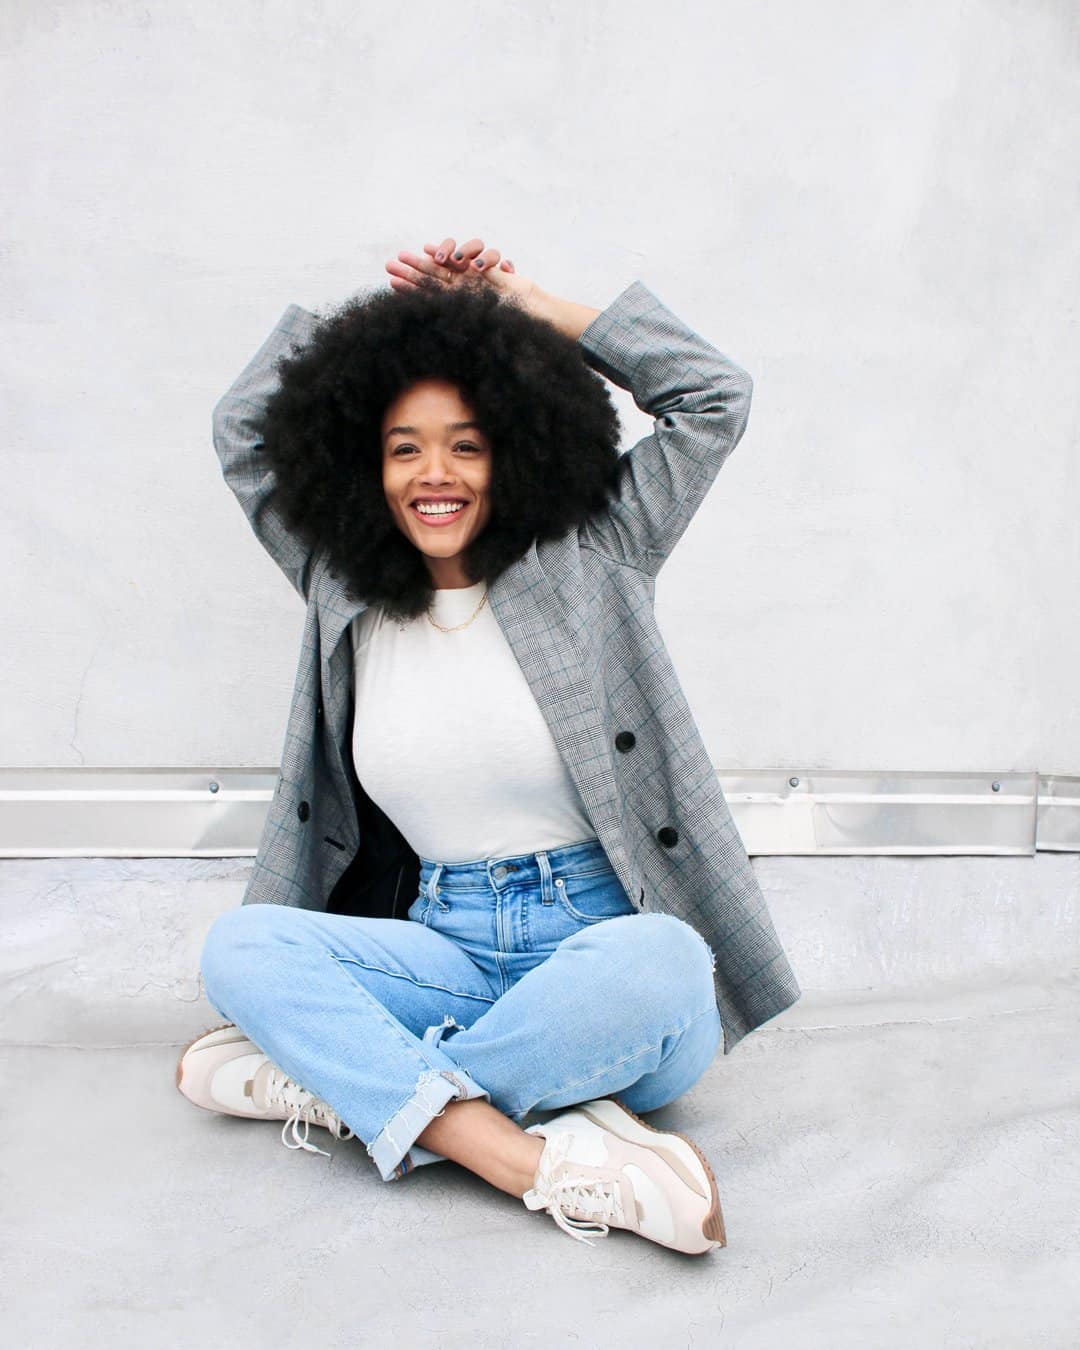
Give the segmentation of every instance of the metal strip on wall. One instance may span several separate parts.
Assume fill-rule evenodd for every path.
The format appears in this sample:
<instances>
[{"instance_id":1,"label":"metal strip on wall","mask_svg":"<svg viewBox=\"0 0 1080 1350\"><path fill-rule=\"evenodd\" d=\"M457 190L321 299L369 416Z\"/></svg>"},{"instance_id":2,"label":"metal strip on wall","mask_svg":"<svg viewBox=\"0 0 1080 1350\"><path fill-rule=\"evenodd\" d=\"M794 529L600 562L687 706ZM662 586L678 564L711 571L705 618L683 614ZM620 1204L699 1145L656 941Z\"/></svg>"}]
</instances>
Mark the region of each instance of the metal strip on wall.
<instances>
[{"instance_id":1,"label":"metal strip on wall","mask_svg":"<svg viewBox=\"0 0 1080 1350\"><path fill-rule=\"evenodd\" d=\"M900 855L1031 854L1038 850L1080 851L1080 775L931 771L795 770L718 770L718 779L750 856L807 854ZM255 855L277 780L276 769L130 769L50 768L0 770L0 857L223 857Z\"/></svg>"}]
</instances>

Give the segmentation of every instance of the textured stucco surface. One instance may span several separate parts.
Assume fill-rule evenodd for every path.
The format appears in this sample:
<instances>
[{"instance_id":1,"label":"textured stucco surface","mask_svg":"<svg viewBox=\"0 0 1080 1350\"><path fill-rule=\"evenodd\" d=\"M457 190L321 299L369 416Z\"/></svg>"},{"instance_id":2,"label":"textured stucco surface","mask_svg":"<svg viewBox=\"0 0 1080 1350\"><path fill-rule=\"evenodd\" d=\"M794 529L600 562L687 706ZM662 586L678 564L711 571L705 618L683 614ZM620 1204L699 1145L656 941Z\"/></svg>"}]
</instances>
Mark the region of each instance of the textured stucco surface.
<instances>
[{"instance_id":1,"label":"textured stucco surface","mask_svg":"<svg viewBox=\"0 0 1080 1350\"><path fill-rule=\"evenodd\" d=\"M730 1245L702 1259L682 1257L618 1230L591 1250L452 1163L422 1168L400 1182L383 1184L359 1141L329 1142L330 1159L284 1149L276 1126L202 1113L174 1090L174 1066L181 1043L221 1020L200 995L197 954L213 914L239 903L250 861L9 860L0 864L0 922L6 938L0 975L0 1129L7 1144L0 1155L0 1311L7 1338L38 1350L199 1346L221 1350L307 1345L380 1347L629 1346L909 1350L910 1345L1072 1350L1080 1308L1080 1110L1078 912L1079 857L1041 854L1032 859L770 858L754 862L805 993L798 1004L716 1059L695 1088L649 1121L688 1134L705 1150L720 1182Z\"/></svg>"},{"instance_id":2,"label":"textured stucco surface","mask_svg":"<svg viewBox=\"0 0 1080 1350\"><path fill-rule=\"evenodd\" d=\"M702 1347L909 1350L910 1346L1072 1350L1079 1317L1080 1073L1075 1047L1080 991L1074 985L1068 1003L1052 1010L973 1015L960 998L929 1016L916 1005L904 1021L855 1027L825 1013L817 1030L763 1028L712 1067L691 1093L649 1119L687 1133L706 1150L721 1186L730 1245L703 1258L684 1257L617 1230L591 1250L454 1164L438 1163L395 1183L382 1183L359 1142L331 1143L332 1159L283 1149L275 1126L200 1113L173 1089L174 1049L3 1049L3 1286L0 1295L6 1339L38 1350L199 1346L222 1350L313 1345L500 1349L505 1346Z\"/></svg>"},{"instance_id":3,"label":"textured stucco surface","mask_svg":"<svg viewBox=\"0 0 1080 1350\"><path fill-rule=\"evenodd\" d=\"M3 256L0 562L9 580L0 597L0 744L5 765L274 765L278 760L303 617L301 602L260 549L221 478L210 440L210 411L290 301L315 309L387 281L384 260L445 233L483 237L554 293L603 307L635 276L755 377L748 431L657 582L657 615L717 765L1077 771L1080 749L1075 684L1079 631L1062 621L1080 584L1077 331L1080 100L1074 3L1064 0L854 5L847 1L589 6L392 4L103 0L4 0L0 70L5 95ZM620 392L627 444L648 425Z\"/></svg>"}]
</instances>

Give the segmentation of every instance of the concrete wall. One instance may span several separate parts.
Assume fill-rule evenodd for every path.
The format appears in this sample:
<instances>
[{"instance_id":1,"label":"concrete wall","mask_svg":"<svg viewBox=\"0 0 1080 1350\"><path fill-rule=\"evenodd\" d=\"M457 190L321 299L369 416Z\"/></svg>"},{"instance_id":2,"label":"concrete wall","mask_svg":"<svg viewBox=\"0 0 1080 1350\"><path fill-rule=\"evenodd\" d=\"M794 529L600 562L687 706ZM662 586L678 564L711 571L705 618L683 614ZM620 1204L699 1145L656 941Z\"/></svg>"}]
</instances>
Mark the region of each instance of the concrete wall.
<instances>
[{"instance_id":1,"label":"concrete wall","mask_svg":"<svg viewBox=\"0 0 1080 1350\"><path fill-rule=\"evenodd\" d=\"M750 429L657 584L660 621L716 765L1078 770L1075 597L1080 571L1075 300L1078 264L1076 145L1080 139L1075 7L1063 0L863 5L841 2L461 5L99 0L7 0L0 11L3 89L3 445L0 760L7 766L275 765L279 756L303 615L301 603L259 548L221 478L210 440L210 409L289 301L315 308L386 280L385 259L446 234L483 237L549 290L601 307L636 276L756 377ZM648 422L620 395L628 443Z\"/></svg>"}]
</instances>

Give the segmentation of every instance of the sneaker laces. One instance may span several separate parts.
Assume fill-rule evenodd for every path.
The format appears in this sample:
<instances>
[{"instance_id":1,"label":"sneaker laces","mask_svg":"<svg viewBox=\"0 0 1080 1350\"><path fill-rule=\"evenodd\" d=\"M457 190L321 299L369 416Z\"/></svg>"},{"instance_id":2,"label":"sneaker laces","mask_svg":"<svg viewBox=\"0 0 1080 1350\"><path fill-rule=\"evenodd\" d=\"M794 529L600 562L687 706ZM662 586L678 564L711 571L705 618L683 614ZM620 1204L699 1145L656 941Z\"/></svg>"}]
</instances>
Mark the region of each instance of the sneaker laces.
<instances>
[{"instance_id":1,"label":"sneaker laces","mask_svg":"<svg viewBox=\"0 0 1080 1350\"><path fill-rule=\"evenodd\" d=\"M537 1184L522 1197L530 1210L546 1209L560 1227L572 1237L589 1245L595 1245L584 1233L589 1232L599 1236L608 1236L610 1225L625 1226L625 1217L617 1179L568 1175L557 1180L551 1180L551 1173L559 1163L563 1162L573 1140L572 1132L567 1131L558 1136L545 1147L544 1174L537 1177Z\"/></svg>"},{"instance_id":2,"label":"sneaker laces","mask_svg":"<svg viewBox=\"0 0 1080 1350\"><path fill-rule=\"evenodd\" d=\"M327 1103L317 1098L276 1066L271 1066L265 1088L266 1103L268 1107L283 1107L291 1111L283 1126L281 1136L283 1144L290 1149L302 1149L329 1157L330 1153L308 1141L309 1130L312 1123L325 1127L339 1140L354 1138L354 1132L340 1118Z\"/></svg>"}]
</instances>

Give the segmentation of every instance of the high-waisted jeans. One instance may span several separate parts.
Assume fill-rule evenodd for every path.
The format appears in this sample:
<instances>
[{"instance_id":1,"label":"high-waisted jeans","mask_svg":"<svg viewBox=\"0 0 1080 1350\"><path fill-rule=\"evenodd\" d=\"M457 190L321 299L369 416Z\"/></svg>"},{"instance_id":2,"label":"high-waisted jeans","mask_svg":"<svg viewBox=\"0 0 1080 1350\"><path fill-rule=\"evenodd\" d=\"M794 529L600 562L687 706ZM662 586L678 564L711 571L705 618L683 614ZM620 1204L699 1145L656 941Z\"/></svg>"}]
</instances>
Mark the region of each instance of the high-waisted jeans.
<instances>
[{"instance_id":1,"label":"high-waisted jeans","mask_svg":"<svg viewBox=\"0 0 1080 1350\"><path fill-rule=\"evenodd\" d=\"M205 991L214 1007L303 1088L329 1104L362 1141L385 1181L443 1157L415 1142L451 1099L483 1098L521 1125L530 1112L554 1110L615 1093L633 1112L649 1112L678 1098L704 1075L721 1041L721 1022L714 992L712 951L693 927L673 915L636 912L598 840L587 841L533 853L454 864L421 859L420 892L404 919L366 918L267 904L241 906L216 918L206 938L201 965Z\"/></svg>"}]
</instances>

